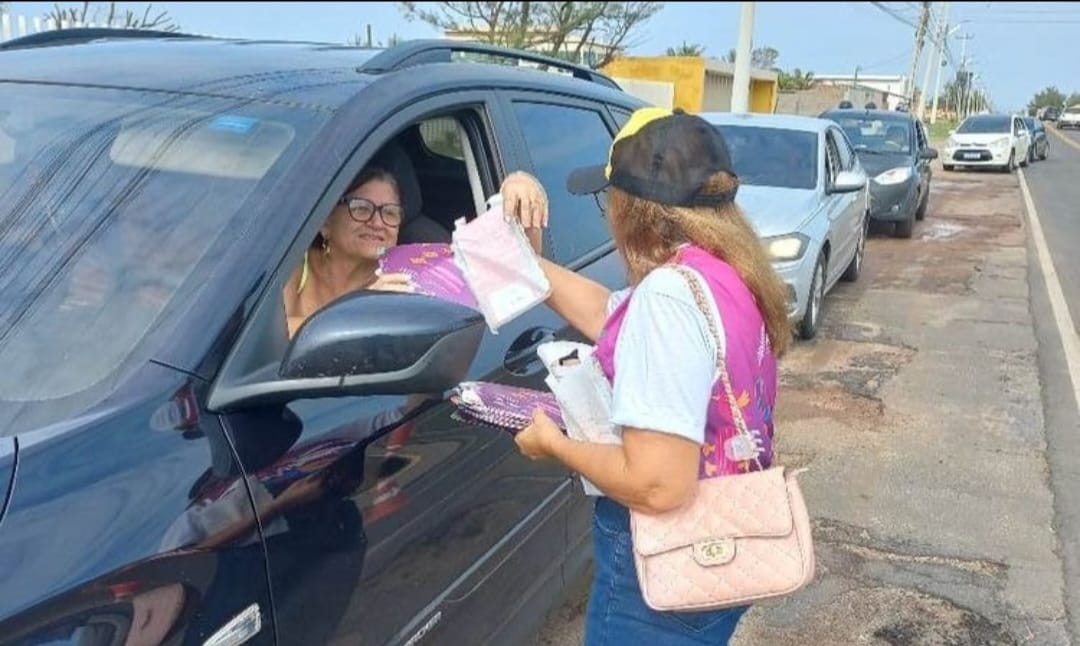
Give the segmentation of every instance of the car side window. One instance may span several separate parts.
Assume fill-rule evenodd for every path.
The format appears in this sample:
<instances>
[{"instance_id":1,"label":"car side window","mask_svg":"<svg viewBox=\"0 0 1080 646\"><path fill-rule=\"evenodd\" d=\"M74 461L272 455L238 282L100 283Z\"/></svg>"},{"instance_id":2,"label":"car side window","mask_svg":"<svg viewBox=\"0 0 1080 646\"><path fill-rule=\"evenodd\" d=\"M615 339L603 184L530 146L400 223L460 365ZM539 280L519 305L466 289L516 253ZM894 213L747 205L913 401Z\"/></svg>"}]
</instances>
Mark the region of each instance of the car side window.
<instances>
[{"instance_id":1,"label":"car side window","mask_svg":"<svg viewBox=\"0 0 1080 646\"><path fill-rule=\"evenodd\" d=\"M829 130L833 139L833 143L836 147L841 170L853 170L856 157L845 135L840 131L834 128Z\"/></svg>"},{"instance_id":2,"label":"car side window","mask_svg":"<svg viewBox=\"0 0 1080 646\"><path fill-rule=\"evenodd\" d=\"M616 106L609 106L612 115L616 122L618 128L621 130L632 116L632 112L623 108Z\"/></svg>"},{"instance_id":3,"label":"car side window","mask_svg":"<svg viewBox=\"0 0 1080 646\"><path fill-rule=\"evenodd\" d=\"M922 150L928 147L928 141L922 122L915 122L916 129L916 133L918 150Z\"/></svg>"},{"instance_id":4,"label":"car side window","mask_svg":"<svg viewBox=\"0 0 1080 646\"><path fill-rule=\"evenodd\" d=\"M550 234L545 246L545 255L561 265L577 259L610 240L610 231L603 217L602 196L579 196L570 194L566 188L567 177L575 168L602 163L607 159L613 136L600 112L592 109L547 103L515 101L514 109L532 161L534 173L548 193Z\"/></svg>"},{"instance_id":5,"label":"car side window","mask_svg":"<svg viewBox=\"0 0 1080 646\"><path fill-rule=\"evenodd\" d=\"M841 169L838 152L832 131L830 130L826 135L825 142L826 164L826 186L832 186L836 179L837 174Z\"/></svg>"}]
</instances>

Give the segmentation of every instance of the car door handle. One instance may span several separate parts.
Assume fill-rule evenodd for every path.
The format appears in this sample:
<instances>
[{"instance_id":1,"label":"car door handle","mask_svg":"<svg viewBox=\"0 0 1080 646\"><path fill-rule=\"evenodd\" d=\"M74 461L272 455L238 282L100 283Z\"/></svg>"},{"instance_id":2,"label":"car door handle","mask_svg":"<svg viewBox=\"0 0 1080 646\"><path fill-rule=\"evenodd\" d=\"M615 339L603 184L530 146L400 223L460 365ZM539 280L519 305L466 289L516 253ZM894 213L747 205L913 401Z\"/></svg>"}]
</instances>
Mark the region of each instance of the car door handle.
<instances>
[{"instance_id":1,"label":"car door handle","mask_svg":"<svg viewBox=\"0 0 1080 646\"><path fill-rule=\"evenodd\" d=\"M520 335L513 341L504 358L504 368L509 372L517 376L527 376L537 372L544 366L536 351L539 345L555 340L555 331L549 328L535 327L527 330Z\"/></svg>"}]
</instances>

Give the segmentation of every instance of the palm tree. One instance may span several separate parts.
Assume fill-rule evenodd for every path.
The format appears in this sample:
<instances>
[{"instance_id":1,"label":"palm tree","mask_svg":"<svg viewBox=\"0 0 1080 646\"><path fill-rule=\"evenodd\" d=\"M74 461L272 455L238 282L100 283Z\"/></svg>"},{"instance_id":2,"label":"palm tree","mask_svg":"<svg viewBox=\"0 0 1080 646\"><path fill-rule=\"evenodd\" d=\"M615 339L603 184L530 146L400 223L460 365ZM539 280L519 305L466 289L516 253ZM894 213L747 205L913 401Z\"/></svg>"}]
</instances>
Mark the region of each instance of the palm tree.
<instances>
[{"instance_id":1,"label":"palm tree","mask_svg":"<svg viewBox=\"0 0 1080 646\"><path fill-rule=\"evenodd\" d=\"M814 74L812 71L802 72L799 68L795 68L791 73L780 71L778 75L778 85L781 90L802 90L811 89L814 85Z\"/></svg>"},{"instance_id":2,"label":"palm tree","mask_svg":"<svg viewBox=\"0 0 1080 646\"><path fill-rule=\"evenodd\" d=\"M674 56L697 57L704 55L705 48L701 45L696 43L691 44L684 41L679 47L669 47L666 52L667 56Z\"/></svg>"}]
</instances>

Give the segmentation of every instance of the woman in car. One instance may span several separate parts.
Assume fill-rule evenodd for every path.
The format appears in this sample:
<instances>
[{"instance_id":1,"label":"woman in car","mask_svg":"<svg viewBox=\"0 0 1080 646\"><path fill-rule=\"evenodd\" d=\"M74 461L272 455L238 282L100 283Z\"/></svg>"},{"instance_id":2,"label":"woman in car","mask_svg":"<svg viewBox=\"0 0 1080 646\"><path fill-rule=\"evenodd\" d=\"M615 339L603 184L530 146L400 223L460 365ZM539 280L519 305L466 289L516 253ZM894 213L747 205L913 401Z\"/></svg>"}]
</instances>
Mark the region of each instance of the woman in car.
<instances>
[{"instance_id":1,"label":"woman in car","mask_svg":"<svg viewBox=\"0 0 1080 646\"><path fill-rule=\"evenodd\" d=\"M404 214L398 185L392 174L378 167L369 167L360 173L336 205L305 254L303 263L285 285L284 298L290 339L306 319L328 303L350 292L366 289L390 291L409 291L408 277L403 274L378 275L379 258L386 249L397 244L399 230Z\"/></svg>"},{"instance_id":2,"label":"woman in car","mask_svg":"<svg viewBox=\"0 0 1080 646\"><path fill-rule=\"evenodd\" d=\"M605 644L727 644L747 607L695 612L659 612L646 605L636 574L629 518L631 509L652 515L675 510L691 502L699 480L770 468L773 455L773 414L777 385L777 361L792 341L783 287L754 232L733 201L738 185L722 135L699 117L647 107L632 115L610 150L609 164L573 173L567 186L576 194L608 193L607 215L616 245L628 269L630 288L613 294L600 284L542 260L553 290L547 304L596 344L595 356L613 391L611 421L621 433L619 444L598 444L572 440L539 411L530 426L515 436L521 452L532 459L553 459L582 476L587 493L596 496L593 534L595 571L586 624L586 646ZM529 199L540 207L505 201L528 228L547 226L546 204L538 187ZM724 355L736 403L754 440L734 432L733 411L717 373L717 352ZM690 271L686 277L674 265Z\"/></svg>"}]
</instances>

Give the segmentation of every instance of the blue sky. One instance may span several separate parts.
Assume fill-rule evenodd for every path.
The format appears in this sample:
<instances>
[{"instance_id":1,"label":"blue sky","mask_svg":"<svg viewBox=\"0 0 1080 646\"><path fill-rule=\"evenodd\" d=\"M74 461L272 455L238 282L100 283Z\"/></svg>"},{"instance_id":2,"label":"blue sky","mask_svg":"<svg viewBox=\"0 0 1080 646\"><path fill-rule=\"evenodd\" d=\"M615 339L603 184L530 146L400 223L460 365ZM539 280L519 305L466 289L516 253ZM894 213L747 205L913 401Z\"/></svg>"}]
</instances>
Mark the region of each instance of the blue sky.
<instances>
[{"instance_id":1,"label":"blue sky","mask_svg":"<svg viewBox=\"0 0 1080 646\"><path fill-rule=\"evenodd\" d=\"M965 21L956 35L970 34L966 49L998 109L1021 109L1036 91L1053 84L1066 93L1080 91L1080 67L1076 66L1076 41L1080 31L1080 3L951 2L950 23ZM754 46L770 45L780 51L779 66L785 69L799 68L821 74L852 73L858 64L862 74L906 74L910 68L915 30L870 2L832 3L757 3L754 35ZM393 2L353 3L312 2L308 3L157 2L153 8L167 10L185 30L224 36L345 42L371 24L377 41L395 33L407 38L438 36L437 31L423 23L407 21ZM705 45L707 55L723 56L736 43L741 2L671 3L636 33L635 54L660 54L683 41ZM11 2L13 14L36 15L46 13L54 6L52 2ZM878 4L914 22L920 2L887 2ZM121 7L142 9L146 3L120 2ZM956 61L960 58L961 42L952 40ZM65 7L80 3L59 3Z\"/></svg>"}]
</instances>

